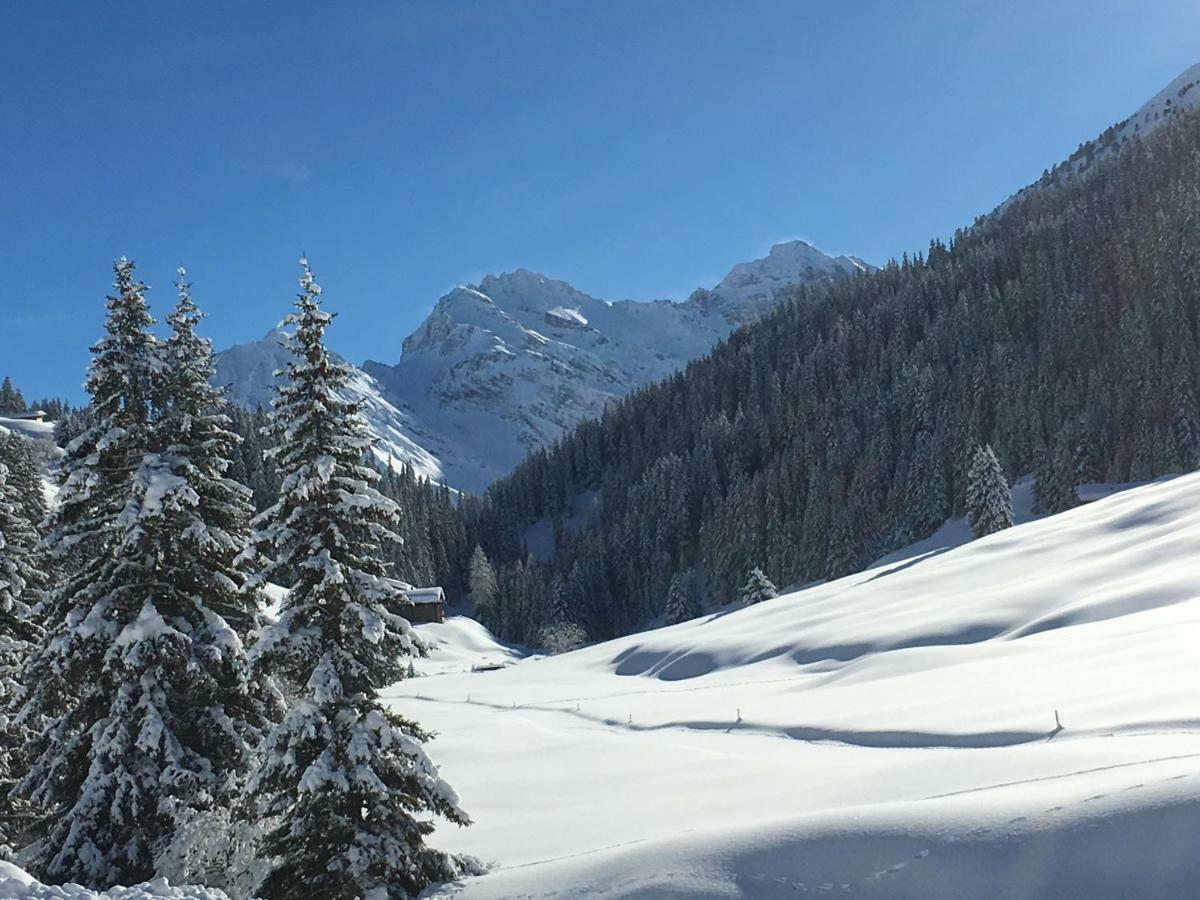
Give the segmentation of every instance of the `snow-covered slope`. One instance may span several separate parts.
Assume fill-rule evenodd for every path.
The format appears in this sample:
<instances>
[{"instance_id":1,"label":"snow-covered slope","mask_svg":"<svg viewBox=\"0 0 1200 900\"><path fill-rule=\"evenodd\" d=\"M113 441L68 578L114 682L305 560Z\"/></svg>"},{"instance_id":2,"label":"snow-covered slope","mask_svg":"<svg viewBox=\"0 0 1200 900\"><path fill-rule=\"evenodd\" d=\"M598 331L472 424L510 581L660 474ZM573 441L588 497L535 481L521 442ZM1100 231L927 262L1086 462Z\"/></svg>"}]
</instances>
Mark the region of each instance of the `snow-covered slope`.
<instances>
[{"instance_id":1,"label":"snow-covered slope","mask_svg":"<svg viewBox=\"0 0 1200 900\"><path fill-rule=\"evenodd\" d=\"M441 299L423 325L405 340L398 365L369 362L364 369L386 387L388 396L429 423L437 423L443 446L454 449L441 459L452 484L478 490L516 465L532 449L547 443L584 418L598 416L609 401L666 376L707 351L734 328L761 315L774 301L777 290L799 283L830 280L866 270L866 265L850 257L832 258L800 241L775 246L767 258L738 265L712 291L697 291L687 302L612 302L591 297L564 282L524 270L485 278L477 285L457 287Z\"/></svg>"},{"instance_id":2,"label":"snow-covered slope","mask_svg":"<svg viewBox=\"0 0 1200 900\"><path fill-rule=\"evenodd\" d=\"M531 449L546 444L584 418L598 415L609 401L666 376L707 351L734 328L761 316L775 301L776 291L797 284L846 277L869 267L853 257L830 257L801 241L774 246L767 258L737 265L714 289L696 291L688 301L612 302L591 297L563 282L524 270L484 278L478 285L460 286L441 298L423 325L405 340L398 365L366 362L349 394L359 402L380 440L381 454L413 465L418 472L467 490L479 490L512 469ZM287 362L277 331L261 339L217 354L217 381L230 387L230 396L243 405L269 404L275 372Z\"/></svg>"},{"instance_id":3,"label":"snow-covered slope","mask_svg":"<svg viewBox=\"0 0 1200 900\"><path fill-rule=\"evenodd\" d=\"M1135 137L1146 138L1175 115L1200 107L1200 62L1185 71L1130 116L1108 128L1098 137L1081 145L1070 157L1044 174L1041 180L1024 188L1000 206L1002 210L1016 198L1028 192L1061 183L1089 171L1096 162Z\"/></svg>"},{"instance_id":4,"label":"snow-covered slope","mask_svg":"<svg viewBox=\"0 0 1200 900\"><path fill-rule=\"evenodd\" d=\"M1145 136L1171 117L1183 111L1193 109L1200 105L1200 62L1181 74L1131 116L1117 126L1118 138L1123 139L1136 133Z\"/></svg>"},{"instance_id":5,"label":"snow-covered slope","mask_svg":"<svg viewBox=\"0 0 1200 900\"><path fill-rule=\"evenodd\" d=\"M390 462L398 467L405 462L418 474L441 482L445 477L438 455L441 445L438 438L410 411L393 404L377 381L356 367L353 378L345 393L345 399L359 403L377 439L375 454L385 464ZM273 387L277 381L275 373L283 370L291 356L281 342L286 335L275 329L258 341L235 346L216 354L216 384L228 387L230 398L247 407L262 406L268 409L274 396Z\"/></svg>"},{"instance_id":6,"label":"snow-covered slope","mask_svg":"<svg viewBox=\"0 0 1200 900\"><path fill-rule=\"evenodd\" d=\"M621 639L558 657L524 660L502 671L437 675L399 684L387 693L394 704L440 734L429 749L476 822L470 829L440 829L438 842L500 863L498 872L440 890L445 897L784 897L831 892L871 898L1148 898L1193 896L1200 872L1194 841L1200 818L1200 474L1138 487L959 547L915 556L752 607Z\"/></svg>"},{"instance_id":7,"label":"snow-covered slope","mask_svg":"<svg viewBox=\"0 0 1200 900\"><path fill-rule=\"evenodd\" d=\"M414 661L415 672L420 676L494 669L509 665L527 656L528 652L518 647L500 642L479 622L462 615L448 616L444 623L415 624L414 629L427 647L427 655Z\"/></svg>"}]
</instances>

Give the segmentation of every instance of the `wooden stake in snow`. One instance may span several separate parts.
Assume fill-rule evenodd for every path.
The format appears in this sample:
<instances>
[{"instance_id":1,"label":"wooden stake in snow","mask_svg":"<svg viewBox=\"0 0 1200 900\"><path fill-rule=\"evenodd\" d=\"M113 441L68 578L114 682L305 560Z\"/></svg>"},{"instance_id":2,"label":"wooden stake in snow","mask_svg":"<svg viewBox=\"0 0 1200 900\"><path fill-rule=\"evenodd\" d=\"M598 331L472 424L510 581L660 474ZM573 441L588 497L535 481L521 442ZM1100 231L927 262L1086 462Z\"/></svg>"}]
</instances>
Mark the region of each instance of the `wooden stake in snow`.
<instances>
[{"instance_id":1,"label":"wooden stake in snow","mask_svg":"<svg viewBox=\"0 0 1200 900\"><path fill-rule=\"evenodd\" d=\"M1055 726L1048 736L1047 740L1053 739L1057 734L1064 730L1059 715L1059 711L1054 709L1055 722Z\"/></svg>"}]
</instances>

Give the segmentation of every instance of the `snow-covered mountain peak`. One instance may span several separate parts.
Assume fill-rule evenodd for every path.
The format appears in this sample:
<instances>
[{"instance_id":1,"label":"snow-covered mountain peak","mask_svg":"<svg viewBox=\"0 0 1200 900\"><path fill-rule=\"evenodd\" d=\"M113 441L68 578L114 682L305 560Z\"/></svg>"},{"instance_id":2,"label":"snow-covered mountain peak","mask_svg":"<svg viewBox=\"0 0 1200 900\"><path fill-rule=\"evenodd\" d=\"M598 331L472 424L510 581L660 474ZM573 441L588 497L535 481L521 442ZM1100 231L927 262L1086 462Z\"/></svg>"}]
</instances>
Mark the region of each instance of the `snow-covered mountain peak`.
<instances>
[{"instance_id":1,"label":"snow-covered mountain peak","mask_svg":"<svg viewBox=\"0 0 1200 900\"><path fill-rule=\"evenodd\" d=\"M600 415L608 403L645 384L664 378L704 353L736 327L759 317L774 304L779 291L798 284L830 281L868 268L850 257L830 257L803 241L777 244L766 258L735 266L720 284L687 302L606 300L591 296L563 281L524 268L483 277L477 285L459 285L440 298L424 322L403 343L400 361L394 365L368 361L351 391L382 439L387 457L410 461L418 470L467 490L479 490L514 467L529 451L554 439L582 419ZM274 373L288 358L274 330L262 340L223 353L217 379L232 386L232 397L248 404L270 401Z\"/></svg>"},{"instance_id":2,"label":"snow-covered mountain peak","mask_svg":"<svg viewBox=\"0 0 1200 900\"><path fill-rule=\"evenodd\" d=\"M712 290L701 290L692 295L692 302L706 310L718 312L736 326L758 318L773 305L779 291L805 283L820 283L868 271L872 268L855 257L843 256L831 257L803 240L794 240L774 245L766 257L737 264Z\"/></svg>"},{"instance_id":3,"label":"snow-covered mountain peak","mask_svg":"<svg viewBox=\"0 0 1200 900\"><path fill-rule=\"evenodd\" d=\"M512 272L485 276L477 288L503 309L510 311L520 310L534 312L541 315L555 308L585 308L602 302L581 291L564 281L552 278L543 274L520 268Z\"/></svg>"},{"instance_id":4,"label":"snow-covered mountain peak","mask_svg":"<svg viewBox=\"0 0 1200 900\"><path fill-rule=\"evenodd\" d=\"M775 244L766 257L736 264L715 288L713 292L731 292L753 285L774 284L777 288L794 285L807 278L853 273L868 270L866 264L856 258L844 256L831 257L804 241L794 240L787 242Z\"/></svg>"}]
</instances>

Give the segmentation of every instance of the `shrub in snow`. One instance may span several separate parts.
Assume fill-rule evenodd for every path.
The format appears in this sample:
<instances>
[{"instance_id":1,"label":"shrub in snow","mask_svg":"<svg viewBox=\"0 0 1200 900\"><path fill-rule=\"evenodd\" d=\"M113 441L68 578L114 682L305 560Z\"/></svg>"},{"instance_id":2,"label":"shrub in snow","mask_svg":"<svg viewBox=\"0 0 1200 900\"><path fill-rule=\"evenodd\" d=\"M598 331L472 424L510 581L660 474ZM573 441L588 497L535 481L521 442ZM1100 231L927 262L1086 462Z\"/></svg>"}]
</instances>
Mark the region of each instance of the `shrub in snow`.
<instances>
[{"instance_id":1,"label":"shrub in snow","mask_svg":"<svg viewBox=\"0 0 1200 900\"><path fill-rule=\"evenodd\" d=\"M573 622L561 622L547 625L540 631L538 642L541 648L548 653L555 654L567 652L580 648L587 643L587 634L581 626Z\"/></svg>"},{"instance_id":2,"label":"shrub in snow","mask_svg":"<svg viewBox=\"0 0 1200 900\"><path fill-rule=\"evenodd\" d=\"M777 588L766 576L760 568L756 566L750 572L747 579L740 592L739 599L741 604L747 606L775 598L778 594Z\"/></svg>"},{"instance_id":3,"label":"shrub in snow","mask_svg":"<svg viewBox=\"0 0 1200 900\"><path fill-rule=\"evenodd\" d=\"M430 736L415 723L383 708L377 690L402 678L418 643L406 620L390 612L399 599L397 588L386 577L382 546L393 539L398 508L375 489L380 475L363 461L372 441L357 408L338 395L350 376L349 368L329 355L322 340L332 316L319 307L320 290L303 260L302 290L288 323L296 327L288 342L294 356L274 404L275 458L282 480L279 501L256 520L255 544L263 560L262 578L292 582L276 623L266 628L251 654L256 666L276 677L295 702L266 738L262 763L252 786L271 824L263 844L269 868L256 893L269 898L404 898L417 896L430 882L451 879L457 872L454 859L424 844L433 827L431 813L463 825L469 820L421 746Z\"/></svg>"},{"instance_id":4,"label":"shrub in snow","mask_svg":"<svg viewBox=\"0 0 1200 900\"><path fill-rule=\"evenodd\" d=\"M1000 464L990 446L977 446L968 472L966 495L966 516L973 535L977 538L1011 527L1013 523L1011 491Z\"/></svg>"},{"instance_id":5,"label":"shrub in snow","mask_svg":"<svg viewBox=\"0 0 1200 900\"><path fill-rule=\"evenodd\" d=\"M18 720L38 733L29 745L30 767L15 789L41 816L27 864L40 877L98 888L143 881L158 874L157 857L172 845L180 821L228 802L248 769L261 709L251 690L241 637L221 613L232 613L240 576L232 563L246 538L234 486L220 483L226 444L212 409L216 397L194 381L210 370L203 359L190 368L153 339L142 283L134 281L134 265L123 259L116 264L117 294L108 299L107 335L96 345L87 383L94 411L90 425L67 447L62 488L46 546L63 571L43 607L46 635L21 673L28 692Z\"/></svg>"}]
</instances>

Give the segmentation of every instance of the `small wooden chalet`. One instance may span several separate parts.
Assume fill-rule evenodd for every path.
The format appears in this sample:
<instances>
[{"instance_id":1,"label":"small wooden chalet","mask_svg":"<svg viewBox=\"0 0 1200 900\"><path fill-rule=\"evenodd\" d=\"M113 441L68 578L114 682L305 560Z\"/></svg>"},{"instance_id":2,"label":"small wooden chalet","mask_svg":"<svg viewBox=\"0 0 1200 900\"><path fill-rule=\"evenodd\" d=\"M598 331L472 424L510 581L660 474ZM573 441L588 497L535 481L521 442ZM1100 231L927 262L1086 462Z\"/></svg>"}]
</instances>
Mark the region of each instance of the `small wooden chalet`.
<instances>
[{"instance_id":1,"label":"small wooden chalet","mask_svg":"<svg viewBox=\"0 0 1200 900\"><path fill-rule=\"evenodd\" d=\"M445 618L445 597L443 589L439 586L420 588L404 585L401 589L402 602L396 612L413 624L432 623L443 623Z\"/></svg>"}]
</instances>

